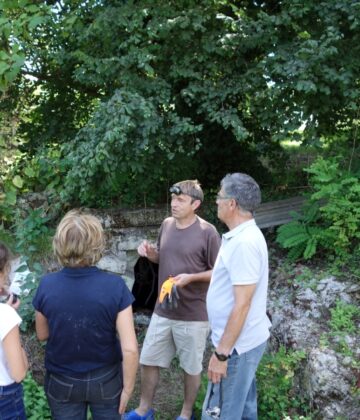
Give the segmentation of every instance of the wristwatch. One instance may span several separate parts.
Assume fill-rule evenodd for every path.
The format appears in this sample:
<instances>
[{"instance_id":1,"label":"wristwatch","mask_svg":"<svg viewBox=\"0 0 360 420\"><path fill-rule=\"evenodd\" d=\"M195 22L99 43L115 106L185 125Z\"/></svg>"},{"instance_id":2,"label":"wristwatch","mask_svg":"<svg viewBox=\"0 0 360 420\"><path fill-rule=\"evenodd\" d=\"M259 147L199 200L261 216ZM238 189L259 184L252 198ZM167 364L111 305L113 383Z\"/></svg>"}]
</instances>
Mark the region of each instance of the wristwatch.
<instances>
[{"instance_id":1,"label":"wristwatch","mask_svg":"<svg viewBox=\"0 0 360 420\"><path fill-rule=\"evenodd\" d=\"M226 355L221 353L218 353L215 349L214 353L218 360L222 362L227 361L230 357L230 355Z\"/></svg>"}]
</instances>

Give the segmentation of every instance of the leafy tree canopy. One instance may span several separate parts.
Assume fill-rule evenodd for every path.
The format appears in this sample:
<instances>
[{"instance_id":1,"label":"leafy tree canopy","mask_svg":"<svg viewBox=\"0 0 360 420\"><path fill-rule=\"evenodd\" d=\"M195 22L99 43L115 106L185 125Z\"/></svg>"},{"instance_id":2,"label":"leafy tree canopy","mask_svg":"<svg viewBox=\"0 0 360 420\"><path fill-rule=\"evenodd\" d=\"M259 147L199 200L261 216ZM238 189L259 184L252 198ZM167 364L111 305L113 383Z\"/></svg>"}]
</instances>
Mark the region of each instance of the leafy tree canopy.
<instances>
[{"instance_id":1,"label":"leafy tree canopy","mask_svg":"<svg viewBox=\"0 0 360 420\"><path fill-rule=\"evenodd\" d=\"M358 122L360 49L360 2L353 0L329 0L237 1L215 0L182 1L108 0L66 0L56 1L0 0L0 89L2 93L0 121L16 116L18 123L16 135L21 141L20 150L23 154L18 164L29 186L35 174L46 168L46 176L36 183L38 188L52 187L61 191L62 201L90 205L113 199L136 202L147 193L151 202L161 198L159 186L186 177L198 177L206 187L214 186L227 171L247 171L263 181L267 175L258 158L276 153L279 140L295 135L301 125L305 128L300 138L306 143L315 143L324 138L343 137L346 151L353 138L353 127Z\"/></svg>"}]
</instances>

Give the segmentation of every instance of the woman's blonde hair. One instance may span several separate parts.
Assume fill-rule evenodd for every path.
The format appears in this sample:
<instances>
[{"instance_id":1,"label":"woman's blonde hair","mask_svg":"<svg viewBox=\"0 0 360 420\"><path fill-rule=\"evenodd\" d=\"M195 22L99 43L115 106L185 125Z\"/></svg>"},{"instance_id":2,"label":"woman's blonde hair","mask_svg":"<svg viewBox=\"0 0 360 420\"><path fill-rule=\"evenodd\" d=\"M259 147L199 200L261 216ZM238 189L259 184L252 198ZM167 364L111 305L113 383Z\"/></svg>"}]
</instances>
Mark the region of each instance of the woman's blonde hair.
<instances>
[{"instance_id":1,"label":"woman's blonde hair","mask_svg":"<svg viewBox=\"0 0 360 420\"><path fill-rule=\"evenodd\" d=\"M95 265L100 259L105 247L105 239L103 229L99 220L95 216L81 212L80 210L71 210L63 217L58 226L53 241L53 247L54 253L61 265L70 267L83 266L88 266Z\"/></svg>"}]
</instances>

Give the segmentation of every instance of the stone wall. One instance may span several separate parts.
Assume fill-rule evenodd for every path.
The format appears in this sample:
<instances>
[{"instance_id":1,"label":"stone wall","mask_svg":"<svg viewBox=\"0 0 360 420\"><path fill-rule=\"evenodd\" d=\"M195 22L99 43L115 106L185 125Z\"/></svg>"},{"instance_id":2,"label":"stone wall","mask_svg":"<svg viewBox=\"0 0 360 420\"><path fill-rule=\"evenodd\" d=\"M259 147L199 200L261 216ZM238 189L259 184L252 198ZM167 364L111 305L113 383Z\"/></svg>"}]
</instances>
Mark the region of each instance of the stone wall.
<instances>
[{"instance_id":1,"label":"stone wall","mask_svg":"<svg viewBox=\"0 0 360 420\"><path fill-rule=\"evenodd\" d=\"M122 275L131 290L134 280L134 266L138 259L137 248L141 242L145 239L151 242L156 242L159 229L162 221L168 214L168 208L163 208L151 209L106 211L94 210L89 209L89 211L100 219L105 230L107 239L107 245L105 254L98 264L99 268Z\"/></svg>"},{"instance_id":2,"label":"stone wall","mask_svg":"<svg viewBox=\"0 0 360 420\"><path fill-rule=\"evenodd\" d=\"M314 418L318 420L354 420L360 418L360 372L359 367L360 353L359 318L355 322L356 332L343 334L343 337L333 335L329 322L331 317L331 311L338 301L355 305L359 305L360 293L360 285L353 281L340 281L332 276L324 276L316 279L314 268L314 278L310 277L307 281L293 282L282 268L284 261L277 259L277 267L271 271L268 300L268 311L272 320L271 338L270 342L272 350L276 350L280 344L289 349L305 351L306 357L296 379L298 394L309 400L316 414ZM308 268L299 264L297 267L299 275Z\"/></svg>"}]
</instances>

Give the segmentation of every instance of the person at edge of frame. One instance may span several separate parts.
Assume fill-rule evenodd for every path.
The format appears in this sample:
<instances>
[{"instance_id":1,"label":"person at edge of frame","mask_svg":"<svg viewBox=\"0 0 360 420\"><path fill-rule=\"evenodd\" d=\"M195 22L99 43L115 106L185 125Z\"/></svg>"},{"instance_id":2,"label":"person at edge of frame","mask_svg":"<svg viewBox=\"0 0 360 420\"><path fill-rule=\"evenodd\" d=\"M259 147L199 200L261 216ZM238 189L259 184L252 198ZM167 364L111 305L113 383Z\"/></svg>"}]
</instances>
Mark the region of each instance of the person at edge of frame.
<instances>
[{"instance_id":1,"label":"person at edge of frame","mask_svg":"<svg viewBox=\"0 0 360 420\"><path fill-rule=\"evenodd\" d=\"M257 405L255 373L266 347L271 323L266 314L268 279L268 252L266 242L254 219L254 212L261 202L261 194L259 186L253 178L243 173L233 173L225 176L221 182L221 187L216 200L218 218L226 224L230 230L222 236L222 244L213 271L207 297L207 307L214 350L208 364L208 387L202 411L202 420L218 419L231 420L257 420Z\"/></svg>"},{"instance_id":2,"label":"person at edge of frame","mask_svg":"<svg viewBox=\"0 0 360 420\"><path fill-rule=\"evenodd\" d=\"M0 303L0 419L9 420L26 420L26 416L23 398L23 388L21 382L24 379L28 369L28 362L26 354L21 344L19 326L22 321L16 310L20 307L20 300L13 294L9 293L9 279L11 255L9 249L2 243L0 243L0 296L6 299Z\"/></svg>"},{"instance_id":3,"label":"person at edge of frame","mask_svg":"<svg viewBox=\"0 0 360 420\"><path fill-rule=\"evenodd\" d=\"M171 217L166 218L161 225L156 246L144 240L138 248L139 255L159 264L159 294L166 279L172 276L179 298L177 307L166 308L158 300L146 335L140 358L141 370L141 394L139 406L125 415L125 420L153 420L155 415L152 406L159 379L159 368L168 368L176 353L179 357L180 365L184 372L184 398L181 412L177 420L193 419L193 407L201 381L202 362L207 338L209 332L205 301L212 270L220 244L220 237L215 227L201 218L196 213L204 199L202 188L197 180L185 180L175 184L170 188L171 198Z\"/></svg>"}]
</instances>

